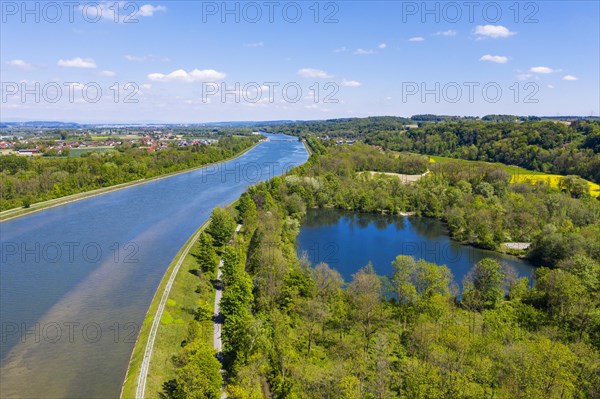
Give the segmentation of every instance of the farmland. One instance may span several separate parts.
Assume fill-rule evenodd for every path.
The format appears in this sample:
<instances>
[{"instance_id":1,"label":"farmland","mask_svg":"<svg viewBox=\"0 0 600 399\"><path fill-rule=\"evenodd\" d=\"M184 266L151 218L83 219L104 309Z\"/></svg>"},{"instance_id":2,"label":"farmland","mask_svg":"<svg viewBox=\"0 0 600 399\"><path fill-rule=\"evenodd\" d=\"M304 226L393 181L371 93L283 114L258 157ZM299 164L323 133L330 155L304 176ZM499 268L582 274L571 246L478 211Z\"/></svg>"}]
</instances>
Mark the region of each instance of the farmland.
<instances>
[{"instance_id":1,"label":"farmland","mask_svg":"<svg viewBox=\"0 0 600 399\"><path fill-rule=\"evenodd\" d=\"M558 188L560 183L564 176L556 174L548 174L541 172L528 170L517 166L486 162L457 159L439 156L429 156L429 162L433 171L440 168L449 163L457 163L468 167L469 165L484 164L495 166L505 171L511 175L510 183L513 184L519 183L536 184L542 183L554 188ZM590 188L590 195L596 197L600 197L600 185L587 181Z\"/></svg>"}]
</instances>

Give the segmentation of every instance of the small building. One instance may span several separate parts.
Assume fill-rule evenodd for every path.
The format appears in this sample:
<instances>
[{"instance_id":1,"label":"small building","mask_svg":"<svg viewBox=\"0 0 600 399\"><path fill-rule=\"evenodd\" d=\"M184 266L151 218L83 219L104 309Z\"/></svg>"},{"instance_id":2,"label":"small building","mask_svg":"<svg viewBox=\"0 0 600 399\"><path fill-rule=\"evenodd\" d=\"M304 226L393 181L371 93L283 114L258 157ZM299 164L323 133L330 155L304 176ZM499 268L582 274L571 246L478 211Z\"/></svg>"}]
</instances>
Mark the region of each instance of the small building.
<instances>
[{"instance_id":1,"label":"small building","mask_svg":"<svg viewBox=\"0 0 600 399\"><path fill-rule=\"evenodd\" d=\"M37 149L22 149L17 151L21 155L32 155L39 154L39 150Z\"/></svg>"}]
</instances>

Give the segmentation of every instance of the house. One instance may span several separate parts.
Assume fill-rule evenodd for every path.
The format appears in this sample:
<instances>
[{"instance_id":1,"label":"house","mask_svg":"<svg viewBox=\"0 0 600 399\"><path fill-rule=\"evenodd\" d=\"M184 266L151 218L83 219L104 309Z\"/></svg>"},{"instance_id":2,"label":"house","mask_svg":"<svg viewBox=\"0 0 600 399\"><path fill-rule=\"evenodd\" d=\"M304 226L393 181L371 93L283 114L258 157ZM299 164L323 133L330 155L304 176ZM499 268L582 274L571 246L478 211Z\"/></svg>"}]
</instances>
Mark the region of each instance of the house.
<instances>
[{"instance_id":1,"label":"house","mask_svg":"<svg viewBox=\"0 0 600 399\"><path fill-rule=\"evenodd\" d=\"M39 150L37 149L22 149L17 152L21 155L34 155L39 153Z\"/></svg>"}]
</instances>

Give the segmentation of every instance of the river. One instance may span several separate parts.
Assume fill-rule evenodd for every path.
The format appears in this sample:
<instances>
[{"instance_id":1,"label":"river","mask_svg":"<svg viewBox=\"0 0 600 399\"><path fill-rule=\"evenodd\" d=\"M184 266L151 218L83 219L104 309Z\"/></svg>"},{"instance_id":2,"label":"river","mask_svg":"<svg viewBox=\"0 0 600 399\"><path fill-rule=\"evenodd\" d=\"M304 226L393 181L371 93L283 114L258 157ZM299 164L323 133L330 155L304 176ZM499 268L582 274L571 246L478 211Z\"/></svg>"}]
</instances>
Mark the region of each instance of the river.
<instances>
[{"instance_id":1,"label":"river","mask_svg":"<svg viewBox=\"0 0 600 399\"><path fill-rule=\"evenodd\" d=\"M302 143L288 136L268 134L269 139L234 160L89 198L24 216L0 224L0 398L118 398L138 331L160 280L174 256L198 227L208 219L213 208L226 205L236 199L251 185L280 174L290 167L306 162L308 156Z\"/></svg>"}]
</instances>

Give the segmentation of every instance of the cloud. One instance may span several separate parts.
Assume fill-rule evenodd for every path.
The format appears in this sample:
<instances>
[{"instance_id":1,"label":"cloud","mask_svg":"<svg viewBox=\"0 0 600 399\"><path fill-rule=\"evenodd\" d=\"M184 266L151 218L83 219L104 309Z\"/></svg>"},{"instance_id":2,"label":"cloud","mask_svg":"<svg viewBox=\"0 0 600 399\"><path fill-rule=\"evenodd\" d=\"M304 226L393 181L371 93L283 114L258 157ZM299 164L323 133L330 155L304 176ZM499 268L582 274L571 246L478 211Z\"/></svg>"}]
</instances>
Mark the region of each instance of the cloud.
<instances>
[{"instance_id":1,"label":"cloud","mask_svg":"<svg viewBox=\"0 0 600 399\"><path fill-rule=\"evenodd\" d=\"M249 43L245 43L244 46L245 47L253 48L264 47L264 42L260 41L260 42Z\"/></svg>"},{"instance_id":2,"label":"cloud","mask_svg":"<svg viewBox=\"0 0 600 399\"><path fill-rule=\"evenodd\" d=\"M155 6L148 4L144 5L142 5L139 9L136 15L142 16L145 17L149 17L153 16L155 12L159 11L162 12L166 12L166 7L164 6Z\"/></svg>"},{"instance_id":3,"label":"cloud","mask_svg":"<svg viewBox=\"0 0 600 399\"><path fill-rule=\"evenodd\" d=\"M129 6L129 2L121 1L99 1L94 8L94 11L90 11L89 18L96 18L98 15L106 20L120 23L127 22L135 22L137 17L152 17L155 12L166 12L167 8L164 6L156 6L149 4L142 5L133 9ZM81 4L80 3L79 8L82 12L87 13L86 6Z\"/></svg>"},{"instance_id":4,"label":"cloud","mask_svg":"<svg viewBox=\"0 0 600 399\"><path fill-rule=\"evenodd\" d=\"M552 89L556 88L552 85L547 85L548 88Z\"/></svg>"},{"instance_id":5,"label":"cloud","mask_svg":"<svg viewBox=\"0 0 600 399\"><path fill-rule=\"evenodd\" d=\"M140 56L130 55L126 55L124 56L127 61L134 62L155 61L166 62L170 62L169 58L165 57L161 57L152 55L146 55Z\"/></svg>"},{"instance_id":6,"label":"cloud","mask_svg":"<svg viewBox=\"0 0 600 399\"><path fill-rule=\"evenodd\" d=\"M112 77L116 76L116 73L112 71L106 70L100 72L100 75L108 77Z\"/></svg>"},{"instance_id":7,"label":"cloud","mask_svg":"<svg viewBox=\"0 0 600 399\"><path fill-rule=\"evenodd\" d=\"M341 85L345 87L357 87L361 86L361 83L355 80L344 80L346 79L342 80Z\"/></svg>"},{"instance_id":8,"label":"cloud","mask_svg":"<svg viewBox=\"0 0 600 399\"><path fill-rule=\"evenodd\" d=\"M534 67L530 68L530 72L540 74L548 74L553 73L558 71L551 68L543 66L536 66L538 67Z\"/></svg>"},{"instance_id":9,"label":"cloud","mask_svg":"<svg viewBox=\"0 0 600 399\"><path fill-rule=\"evenodd\" d=\"M518 79L516 80L522 81L526 80L532 77L533 77L533 75L529 73L519 73L521 74L517 74L516 78Z\"/></svg>"},{"instance_id":10,"label":"cloud","mask_svg":"<svg viewBox=\"0 0 600 399\"><path fill-rule=\"evenodd\" d=\"M304 68L299 70L298 70L297 74L302 77L305 78L322 78L320 79L330 78L334 76L322 70L315 69L309 68Z\"/></svg>"},{"instance_id":11,"label":"cloud","mask_svg":"<svg viewBox=\"0 0 600 399\"><path fill-rule=\"evenodd\" d=\"M458 33L454 30L450 29L451 30L443 31L439 31L435 33L434 32L434 36L443 36L450 37L458 35L456 34Z\"/></svg>"},{"instance_id":12,"label":"cloud","mask_svg":"<svg viewBox=\"0 0 600 399\"><path fill-rule=\"evenodd\" d=\"M83 59L78 57L72 59L66 60L60 59L56 65L63 67L80 68L84 68L88 69L97 67L95 62L92 58L87 58Z\"/></svg>"},{"instance_id":13,"label":"cloud","mask_svg":"<svg viewBox=\"0 0 600 399\"><path fill-rule=\"evenodd\" d=\"M339 47L341 48L337 48L332 51L336 53L346 52L347 50L347 48L345 47Z\"/></svg>"},{"instance_id":14,"label":"cloud","mask_svg":"<svg viewBox=\"0 0 600 399\"><path fill-rule=\"evenodd\" d=\"M475 34L480 37L501 38L505 38L516 34L516 32L512 32L507 28L501 25L478 25L475 30Z\"/></svg>"},{"instance_id":15,"label":"cloud","mask_svg":"<svg viewBox=\"0 0 600 399\"><path fill-rule=\"evenodd\" d=\"M483 61L487 61L502 64L504 64L508 62L508 57L504 56L492 55L488 54L483 56L478 60Z\"/></svg>"},{"instance_id":16,"label":"cloud","mask_svg":"<svg viewBox=\"0 0 600 399\"><path fill-rule=\"evenodd\" d=\"M408 41L413 42L420 42L425 41L425 38L418 36L416 37L412 37L408 39Z\"/></svg>"},{"instance_id":17,"label":"cloud","mask_svg":"<svg viewBox=\"0 0 600 399\"><path fill-rule=\"evenodd\" d=\"M359 49L355 50L353 54L356 55L369 55L374 53L374 51L369 49L365 50L367 49L357 48Z\"/></svg>"},{"instance_id":18,"label":"cloud","mask_svg":"<svg viewBox=\"0 0 600 399\"><path fill-rule=\"evenodd\" d=\"M7 65L26 70L28 69L32 69L33 67L32 65L28 63L23 60L19 59L15 59L6 62Z\"/></svg>"},{"instance_id":19,"label":"cloud","mask_svg":"<svg viewBox=\"0 0 600 399\"><path fill-rule=\"evenodd\" d=\"M227 74L211 69L201 70L195 69L189 72L182 69L178 69L168 74L156 73L147 74L149 80L157 82L177 82L190 83L198 81L215 81L224 79Z\"/></svg>"},{"instance_id":20,"label":"cloud","mask_svg":"<svg viewBox=\"0 0 600 399\"><path fill-rule=\"evenodd\" d=\"M387 46L387 44L386 43L382 43L377 46L377 47L381 49L385 49Z\"/></svg>"},{"instance_id":21,"label":"cloud","mask_svg":"<svg viewBox=\"0 0 600 399\"><path fill-rule=\"evenodd\" d=\"M567 75L562 78L562 79L566 81L577 81L578 79L578 78L572 75Z\"/></svg>"}]
</instances>

